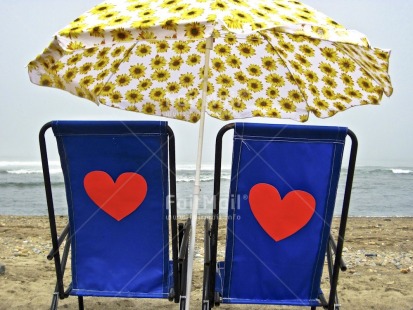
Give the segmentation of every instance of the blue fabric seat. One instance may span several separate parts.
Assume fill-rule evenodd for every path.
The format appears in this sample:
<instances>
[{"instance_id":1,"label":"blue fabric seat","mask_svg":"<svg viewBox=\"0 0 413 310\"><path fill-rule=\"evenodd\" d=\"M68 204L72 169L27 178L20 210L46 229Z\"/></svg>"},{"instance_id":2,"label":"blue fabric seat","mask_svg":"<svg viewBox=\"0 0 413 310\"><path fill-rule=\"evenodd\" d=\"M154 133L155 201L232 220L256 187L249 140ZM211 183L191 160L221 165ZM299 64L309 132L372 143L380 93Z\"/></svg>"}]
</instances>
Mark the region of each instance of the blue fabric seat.
<instances>
[{"instance_id":1,"label":"blue fabric seat","mask_svg":"<svg viewBox=\"0 0 413 310\"><path fill-rule=\"evenodd\" d=\"M44 126L41 131L40 138L53 248L49 258L54 258L57 277L56 293L52 303L52 308L57 308L57 295L62 299L72 295L79 296L79 307L83 309L83 296L93 296L135 298L168 298L178 303L182 296L185 278L179 271L184 269L179 264L178 226L177 222L174 137L166 122L118 121L54 121ZM57 235L48 165L45 135L46 130L51 127L56 138L64 177L68 209L69 224L65 232L59 238ZM66 263L69 247L71 247L72 282L65 291L63 284L63 274ZM67 246L61 255L58 247L67 236ZM180 229L189 232L189 227L180 225ZM169 250L172 245L173 258L169 258ZM186 251L181 249L184 256Z\"/></svg>"},{"instance_id":2,"label":"blue fabric seat","mask_svg":"<svg viewBox=\"0 0 413 310\"><path fill-rule=\"evenodd\" d=\"M338 127L257 124L251 123L236 123L225 127L218 133L216 151L214 197L214 209L211 229L207 221L206 226L206 250L203 299L203 309L209 309L220 303L237 304L266 304L337 308L338 303L336 290L339 268L345 269L341 256L357 148L356 136L346 128ZM220 185L222 137L227 130L234 128L232 164L228 209L225 260L221 262L216 261L217 250ZM347 177L347 187L345 193L340 231L337 244L331 238L330 233L346 137L349 133L352 140L352 147ZM326 254L330 265L331 286L329 298L324 298L320 286Z\"/></svg>"}]
</instances>

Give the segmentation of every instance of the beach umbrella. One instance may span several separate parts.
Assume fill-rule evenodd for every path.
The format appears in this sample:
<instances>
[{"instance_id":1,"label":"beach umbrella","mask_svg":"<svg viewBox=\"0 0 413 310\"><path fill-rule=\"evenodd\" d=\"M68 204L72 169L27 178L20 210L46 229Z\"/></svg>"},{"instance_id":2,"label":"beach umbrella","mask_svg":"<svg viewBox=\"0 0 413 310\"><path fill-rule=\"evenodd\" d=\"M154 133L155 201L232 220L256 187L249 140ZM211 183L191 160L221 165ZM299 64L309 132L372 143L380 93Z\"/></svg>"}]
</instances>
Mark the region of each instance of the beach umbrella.
<instances>
[{"instance_id":1,"label":"beach umbrella","mask_svg":"<svg viewBox=\"0 0 413 310\"><path fill-rule=\"evenodd\" d=\"M323 119L354 106L379 103L383 94L390 96L392 91L388 70L390 52L371 46L363 34L343 27L332 19L299 1L277 0L112 0L95 6L58 32L48 47L28 65L30 79L35 84L61 89L99 104L131 111L200 123L193 206L191 244L189 254L188 297L191 289L192 264L200 186L199 182L205 114L223 120L257 117L266 117L307 121L310 113Z\"/></svg>"}]
</instances>

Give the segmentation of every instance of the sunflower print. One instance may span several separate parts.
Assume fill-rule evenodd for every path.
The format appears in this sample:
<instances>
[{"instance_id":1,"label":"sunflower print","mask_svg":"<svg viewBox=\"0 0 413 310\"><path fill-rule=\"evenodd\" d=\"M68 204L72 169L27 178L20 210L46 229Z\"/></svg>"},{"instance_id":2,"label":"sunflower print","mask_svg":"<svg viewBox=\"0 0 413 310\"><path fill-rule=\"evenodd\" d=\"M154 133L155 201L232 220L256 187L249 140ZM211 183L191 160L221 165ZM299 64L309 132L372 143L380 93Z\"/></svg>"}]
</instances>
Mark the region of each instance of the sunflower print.
<instances>
[{"instance_id":1,"label":"sunflower print","mask_svg":"<svg viewBox=\"0 0 413 310\"><path fill-rule=\"evenodd\" d=\"M120 0L108 0L80 16L59 32L47 49L27 66L31 80L38 85L63 89L77 96L102 104L130 111L174 118L190 122L197 122L200 118L206 54L210 52L206 92L206 112L212 116L224 120L252 117L286 118L304 122L309 119L309 113L321 118L330 117L353 106L368 104L379 104L383 94L390 96L392 92L391 80L388 74L390 51L370 47L366 37L358 32L350 31L327 16L297 1L277 0L270 2L263 0L142 0L138 1ZM211 49L206 42L211 36L214 40Z\"/></svg>"}]
</instances>

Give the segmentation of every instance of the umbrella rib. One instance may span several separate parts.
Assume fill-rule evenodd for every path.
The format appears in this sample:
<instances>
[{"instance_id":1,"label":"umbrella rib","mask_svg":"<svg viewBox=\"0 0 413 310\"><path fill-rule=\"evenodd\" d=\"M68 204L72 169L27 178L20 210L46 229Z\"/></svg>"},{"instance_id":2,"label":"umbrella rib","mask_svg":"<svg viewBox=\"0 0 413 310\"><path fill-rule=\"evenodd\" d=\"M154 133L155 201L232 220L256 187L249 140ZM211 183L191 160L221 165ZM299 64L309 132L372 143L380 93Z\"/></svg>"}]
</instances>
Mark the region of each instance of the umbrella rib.
<instances>
[{"instance_id":1,"label":"umbrella rib","mask_svg":"<svg viewBox=\"0 0 413 310\"><path fill-rule=\"evenodd\" d=\"M292 79L294 79L294 82L295 82L295 78L293 72L293 71L288 64L289 64L288 61L284 60L284 59L281 54L282 53L279 53L276 47L272 44L270 40L267 39L267 35L264 34L260 31L258 31L259 34L263 36L263 38L267 41L269 45L271 45L275 52L278 56L281 61L283 62L284 66L288 71L291 75ZM308 98L308 97L298 84L297 82L293 84L297 87L301 94L303 99L307 106L309 105L309 104L306 98Z\"/></svg>"},{"instance_id":2,"label":"umbrella rib","mask_svg":"<svg viewBox=\"0 0 413 310\"><path fill-rule=\"evenodd\" d=\"M349 53L342 47L344 47L342 43L337 42L333 42L333 44L337 49L341 51L348 57L362 68L363 72L369 77L382 87L387 96L390 96L392 93L392 87L385 86L382 84L387 84L386 82L382 80L376 75L371 74L371 70L367 70L366 66L361 59L362 58L353 57L353 53ZM360 46L355 45L358 47ZM388 90L385 89L388 88Z\"/></svg>"},{"instance_id":3,"label":"umbrella rib","mask_svg":"<svg viewBox=\"0 0 413 310\"><path fill-rule=\"evenodd\" d=\"M106 80L103 87L101 89L95 96L96 96L96 101L99 106L100 103L100 99L99 101L100 95L100 94L103 90L104 87L110 82L112 78L117 72L118 71L114 72L112 71L111 73ZM115 69L119 69L120 64L124 62L125 58L127 58L127 57L133 49L137 44L137 42L136 42L128 49L126 53L124 53L124 56L119 64L119 66Z\"/></svg>"}]
</instances>

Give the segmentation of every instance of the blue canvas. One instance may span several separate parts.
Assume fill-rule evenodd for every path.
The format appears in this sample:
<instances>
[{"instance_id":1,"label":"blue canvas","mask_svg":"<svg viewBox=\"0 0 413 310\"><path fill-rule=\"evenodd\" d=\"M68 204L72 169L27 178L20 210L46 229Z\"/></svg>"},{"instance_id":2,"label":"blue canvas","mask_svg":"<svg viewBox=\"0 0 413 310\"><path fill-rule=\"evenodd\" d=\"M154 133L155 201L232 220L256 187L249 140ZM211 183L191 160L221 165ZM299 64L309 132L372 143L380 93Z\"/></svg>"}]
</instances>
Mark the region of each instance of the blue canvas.
<instances>
[{"instance_id":1,"label":"blue canvas","mask_svg":"<svg viewBox=\"0 0 413 310\"><path fill-rule=\"evenodd\" d=\"M218 275L215 283L223 298L224 303L274 304L319 306L320 283L332 218L347 128L329 127L236 123L235 127L232 171L230 193L225 261L218 264Z\"/></svg>"},{"instance_id":2,"label":"blue canvas","mask_svg":"<svg viewBox=\"0 0 413 310\"><path fill-rule=\"evenodd\" d=\"M168 168L167 163L168 149L167 122L84 122L56 121L51 125L57 140L66 187L72 251L72 295L87 296L137 297L158 298L166 298L171 284L171 266L169 262L168 229ZM126 210L120 210L122 204L127 205Z\"/></svg>"}]
</instances>

